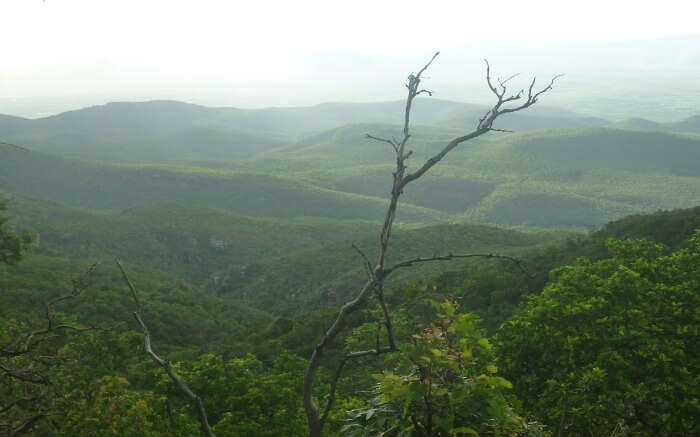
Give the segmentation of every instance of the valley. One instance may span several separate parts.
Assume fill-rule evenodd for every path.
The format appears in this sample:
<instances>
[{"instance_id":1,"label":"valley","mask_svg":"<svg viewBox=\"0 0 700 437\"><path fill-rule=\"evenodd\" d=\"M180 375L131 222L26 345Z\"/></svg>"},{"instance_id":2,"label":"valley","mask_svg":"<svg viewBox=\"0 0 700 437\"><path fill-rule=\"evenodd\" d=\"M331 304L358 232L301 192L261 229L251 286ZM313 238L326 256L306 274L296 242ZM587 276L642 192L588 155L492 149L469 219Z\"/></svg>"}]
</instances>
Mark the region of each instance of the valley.
<instances>
[{"instance_id":1,"label":"valley","mask_svg":"<svg viewBox=\"0 0 700 437\"><path fill-rule=\"evenodd\" d=\"M70 337L69 344L95 363L76 364L61 378L83 375L88 386L74 385L75 397L105 389L113 374L125 374L127 405L148 405L138 420L160 416L154 396L161 396L181 411L167 426L194 435L192 411L148 367L145 355L138 355L140 336L129 323L136 309L113 259L122 260L138 290L142 311L158 347L204 396L219 434L240 436L239 426L252 426L256 435L273 435L283 427L292 435L304 434L298 386L307 355L335 319L338 307L352 299L367 279L369 265L379 256L377 241L391 192L394 153L389 145L369 139L366 134L387 138L401 137L400 102L354 104L332 103L309 107L250 110L206 107L171 101L112 103L34 120L0 115L0 181L9 233L28 236L20 263L0 267L0 330L6 336L54 315L42 305L71 291L83 271L92 271L87 288L74 303L56 305L60 320L85 326L115 326L84 337ZM419 331L453 305L479 319L485 336L494 339L523 316L522 309L555 283L559 271L579 262L603 263L618 254L610 239L648 238L682 254L691 249L693 233L700 225L700 117L659 123L638 118L613 122L552 107L536 107L530 111L503 117L496 131L460 146L418 183L405 188L385 262L468 254L480 257L420 264L397 272L386 282L386 305L393 310L400 341ZM477 122L485 107L441 100L418 99L410 143L409 172ZM368 308L347 321L349 328L327 349L321 377L322 385L331 382L329 359L341 359L347 348L368 347L379 312ZM247 411L233 399L212 401L229 382L211 386L223 369L241 367L247 376L227 391L237 393L251 409L287 404L275 417L283 422L266 428L254 411L234 421L226 410ZM346 402L360 402L370 381L359 362L338 383ZM65 431L85 436L111 421L95 402ZM284 400L257 393L255 383L283 387ZM334 418L329 433L344 436L343 418ZM37 429L41 436L54 432L48 425ZM527 400L532 397L519 384L517 392ZM154 436L166 432L153 422ZM114 429L131 430L128 420ZM512 379L519 374L503 362ZM381 371L380 360L366 367Z\"/></svg>"}]
</instances>

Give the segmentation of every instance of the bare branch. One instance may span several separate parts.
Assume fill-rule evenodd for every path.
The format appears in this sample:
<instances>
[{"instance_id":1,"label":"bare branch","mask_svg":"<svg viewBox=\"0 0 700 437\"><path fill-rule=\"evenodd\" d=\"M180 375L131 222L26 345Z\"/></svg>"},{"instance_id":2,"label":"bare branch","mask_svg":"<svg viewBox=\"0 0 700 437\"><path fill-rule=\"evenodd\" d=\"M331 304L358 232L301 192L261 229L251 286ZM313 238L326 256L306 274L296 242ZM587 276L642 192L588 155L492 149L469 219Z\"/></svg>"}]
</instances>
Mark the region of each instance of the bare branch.
<instances>
[{"instance_id":1,"label":"bare branch","mask_svg":"<svg viewBox=\"0 0 700 437\"><path fill-rule=\"evenodd\" d=\"M15 400L8 403L3 406L0 406L0 415L8 411L14 407L18 405L22 406L23 405L30 404L44 397L48 392L46 385L40 390L39 394L29 397L15 399Z\"/></svg>"},{"instance_id":2,"label":"bare branch","mask_svg":"<svg viewBox=\"0 0 700 437\"><path fill-rule=\"evenodd\" d=\"M404 114L404 139L401 143L399 150L400 154L403 154L403 147L408 139L409 135L410 115L413 100L420 92L418 89L422 78L422 74L426 71L435 59L440 53L438 50L431 58L418 72L417 74L410 74L406 86L409 91Z\"/></svg>"},{"instance_id":3,"label":"bare branch","mask_svg":"<svg viewBox=\"0 0 700 437\"><path fill-rule=\"evenodd\" d=\"M49 414L44 413L38 414L31 417L23 421L22 423L18 425L10 432L9 436L12 437L18 436L27 433L31 431L38 421L44 418L49 416Z\"/></svg>"},{"instance_id":4,"label":"bare branch","mask_svg":"<svg viewBox=\"0 0 700 437\"><path fill-rule=\"evenodd\" d=\"M369 356L377 356L386 353L398 351L396 348L390 347L383 347L385 348L376 347L378 348L347 353L339 362L331 382L328 399L325 406L323 413L320 417L320 421L325 424L335 399L335 395L337 387L337 384L342 374L344 367L348 361L355 358L359 358Z\"/></svg>"},{"instance_id":5,"label":"bare branch","mask_svg":"<svg viewBox=\"0 0 700 437\"><path fill-rule=\"evenodd\" d=\"M387 276L398 269L409 267L415 264L427 262L444 261L448 261L456 259L479 258L504 259L512 262L525 274L529 277L533 277L533 275L528 271L520 260L514 257L503 255L488 253L484 254L456 254L458 255L450 254L441 256L423 257L418 257L406 260L395 264L384 271Z\"/></svg>"},{"instance_id":6,"label":"bare branch","mask_svg":"<svg viewBox=\"0 0 700 437\"><path fill-rule=\"evenodd\" d=\"M368 133L366 135L367 138L377 141L387 143L391 145L395 152L398 152L398 147L395 141L395 140L386 139L374 136Z\"/></svg>"},{"instance_id":7,"label":"bare branch","mask_svg":"<svg viewBox=\"0 0 700 437\"><path fill-rule=\"evenodd\" d=\"M207 436L211 437L215 436L209 424L205 408L200 397L191 390L179 377L168 361L163 359L153 351L151 343L151 335L149 330L142 317L143 309L139 300L136 290L119 260L114 259L119 268L123 277L131 292L137 308L133 314L141 329L144 335L144 344L146 351L153 359L156 363L164 369L174 384L190 401L197 410L202 432Z\"/></svg>"},{"instance_id":8,"label":"bare branch","mask_svg":"<svg viewBox=\"0 0 700 437\"><path fill-rule=\"evenodd\" d=\"M420 78L423 73L429 68L432 63L440 53L438 50L431 58L415 76L418 78Z\"/></svg>"},{"instance_id":9,"label":"bare branch","mask_svg":"<svg viewBox=\"0 0 700 437\"><path fill-rule=\"evenodd\" d=\"M365 268L366 273L369 279L371 279L372 275L372 268L371 263L365 253L358 247L357 247L353 242L352 247L360 256L362 258L364 262L363 264Z\"/></svg>"},{"instance_id":10,"label":"bare branch","mask_svg":"<svg viewBox=\"0 0 700 437\"><path fill-rule=\"evenodd\" d=\"M347 361L347 358L342 358L338 364L331 383L328 398L323 412L319 419L322 424L326 422L331 409L334 402L338 382L342 374L343 369Z\"/></svg>"},{"instance_id":11,"label":"bare branch","mask_svg":"<svg viewBox=\"0 0 700 437\"><path fill-rule=\"evenodd\" d=\"M394 350L398 350L395 341L393 331L392 319L384 300L383 286L379 285L375 294L376 294L379 303L384 317L384 323L387 330L387 338L389 345L390 349Z\"/></svg>"},{"instance_id":12,"label":"bare branch","mask_svg":"<svg viewBox=\"0 0 700 437\"><path fill-rule=\"evenodd\" d=\"M452 140L438 153L426 161L424 165L414 172L409 174L404 177L400 184L400 188L402 189L409 183L419 178L442 159L452 150L461 143L475 138L489 131L491 128L478 128L478 129L470 133Z\"/></svg>"},{"instance_id":13,"label":"bare branch","mask_svg":"<svg viewBox=\"0 0 700 437\"><path fill-rule=\"evenodd\" d=\"M49 301L44 303L44 314L46 321L46 326L42 328L31 331L23 335L19 335L7 344L0 347L0 357L15 357L29 353L37 347L51 334L58 331L65 330L80 332L96 330L111 330L115 327L108 328L94 327L95 326L85 327L72 326L66 324L56 325L53 312L53 308L57 303L69 300L78 297L85 289L89 285L87 281L99 264L95 263L90 266L81 276L73 280L73 290L68 294L59 296Z\"/></svg>"},{"instance_id":14,"label":"bare branch","mask_svg":"<svg viewBox=\"0 0 700 437\"><path fill-rule=\"evenodd\" d=\"M486 76L487 84L491 90L496 96L501 97L503 96L498 94L499 93L491 81L490 69L490 65L487 59L483 59L486 65Z\"/></svg>"},{"instance_id":15,"label":"bare branch","mask_svg":"<svg viewBox=\"0 0 700 437\"><path fill-rule=\"evenodd\" d=\"M121 273L124 280L129 288L139 313L142 313L143 309L134 286L130 279L126 273L119 259L114 259Z\"/></svg>"},{"instance_id":16,"label":"bare branch","mask_svg":"<svg viewBox=\"0 0 700 437\"><path fill-rule=\"evenodd\" d=\"M552 89L555 80L562 76L561 74L553 77L548 85L534 94L533 93L535 78L531 83L528 90L527 100L518 106L510 108L502 108L503 104L522 99L525 90L521 90L516 94L505 97L507 92L506 83L518 75L513 75L503 81L499 81L500 91L494 85L491 79L490 65L485 58L486 70L486 79L488 87L497 98L497 102L486 113L479 121L475 130L465 135L456 138L451 141L439 152L429 159L416 171L407 175L401 182L400 187L402 189L409 183L419 178L448 154L452 150L463 142L471 140L488 132L493 131L506 131L493 128L493 123L501 114L516 112L528 108L537 102L539 96Z\"/></svg>"},{"instance_id":17,"label":"bare branch","mask_svg":"<svg viewBox=\"0 0 700 437\"><path fill-rule=\"evenodd\" d=\"M499 77L498 81L501 86L501 87L505 87L506 84L511 80L516 77L520 75L520 73L516 73L514 74L503 80L502 81Z\"/></svg>"}]
</instances>

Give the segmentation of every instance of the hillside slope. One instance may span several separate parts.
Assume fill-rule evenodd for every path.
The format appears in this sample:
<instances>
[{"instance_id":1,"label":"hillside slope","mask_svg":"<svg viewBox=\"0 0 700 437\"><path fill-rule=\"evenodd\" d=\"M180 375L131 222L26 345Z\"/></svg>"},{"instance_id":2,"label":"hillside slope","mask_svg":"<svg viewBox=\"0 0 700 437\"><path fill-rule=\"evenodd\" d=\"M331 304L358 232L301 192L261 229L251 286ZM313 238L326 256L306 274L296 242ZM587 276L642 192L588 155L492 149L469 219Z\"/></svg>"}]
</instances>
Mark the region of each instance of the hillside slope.
<instances>
[{"instance_id":1,"label":"hillside slope","mask_svg":"<svg viewBox=\"0 0 700 437\"><path fill-rule=\"evenodd\" d=\"M286 256L257 263L244 270L231 270L224 282L223 293L276 314L290 315L328 306L335 307L348 299L365 278L362 260L352 247L353 243L373 261L376 254L376 234L365 236L354 241L337 241L318 248L299 251ZM526 248L551 244L566 237L567 233L561 232L526 233L486 226L472 225L437 225L407 230L399 230L394 233L388 256L388 264L417 256L427 257L440 254L459 253L516 253ZM414 268L398 271L386 285L395 285L403 281L421 280L447 270L457 269L464 261L457 261L418 265Z\"/></svg>"},{"instance_id":2,"label":"hillside slope","mask_svg":"<svg viewBox=\"0 0 700 437\"><path fill-rule=\"evenodd\" d=\"M424 178L406 189L406 202L454 214L453 220L466 220L517 225L595 227L625 215L692 206L700 202L700 137L660 132L643 132L596 127L539 131L521 134L491 134L457 148ZM363 124L344 126L307 138L294 146L265 153L239 163L241 167L250 170L268 168L330 189L374 196L384 196L391 184L391 151L389 146L366 139L367 132L389 138L399 130L396 126ZM451 128L418 126L408 146L414 153L409 163L409 172L461 131Z\"/></svg>"},{"instance_id":3,"label":"hillside slope","mask_svg":"<svg viewBox=\"0 0 700 437\"><path fill-rule=\"evenodd\" d=\"M403 101L361 103L327 103L306 107L248 109L208 107L174 101L116 102L67 112L39 119L29 119L0 115L0 141L18 144L34 150L89 159L121 161L125 162L235 159L250 156L288 144L305 135L330 129L350 123L400 123L403 116ZM483 113L487 108L481 106L435 99L420 99L415 102L412 119L416 124L440 124L443 119L452 120L466 111L470 114ZM518 126L530 130L544 125L548 127L577 126L590 120L559 110L549 110L544 118L533 116L516 117ZM466 125L458 124L461 129Z\"/></svg>"},{"instance_id":4,"label":"hillside slope","mask_svg":"<svg viewBox=\"0 0 700 437\"><path fill-rule=\"evenodd\" d=\"M257 173L221 172L200 169L157 166L119 166L73 160L25 150L14 146L0 144L0 189L13 193L55 201L70 206L97 209L121 209L154 202L172 202L215 207L251 216L280 217L309 216L377 220L383 216L386 199L339 192L322 188L290 178ZM407 205L403 208L400 219L412 221L429 221L441 218L443 214L438 211Z\"/></svg>"},{"instance_id":5,"label":"hillside slope","mask_svg":"<svg viewBox=\"0 0 700 437\"><path fill-rule=\"evenodd\" d=\"M43 201L14 197L9 213L17 230L30 232L35 238L35 251L44 255L68 258L110 259L116 257L163 271L191 281L202 282L206 281L215 286L218 275L231 269L242 269L253 263L282 256L292 252L321 246L337 240L354 239L374 231L377 225L373 222L336 220L310 217L280 219L247 217L215 208L167 203L136 206L123 211L101 212L66 207Z\"/></svg>"}]
</instances>

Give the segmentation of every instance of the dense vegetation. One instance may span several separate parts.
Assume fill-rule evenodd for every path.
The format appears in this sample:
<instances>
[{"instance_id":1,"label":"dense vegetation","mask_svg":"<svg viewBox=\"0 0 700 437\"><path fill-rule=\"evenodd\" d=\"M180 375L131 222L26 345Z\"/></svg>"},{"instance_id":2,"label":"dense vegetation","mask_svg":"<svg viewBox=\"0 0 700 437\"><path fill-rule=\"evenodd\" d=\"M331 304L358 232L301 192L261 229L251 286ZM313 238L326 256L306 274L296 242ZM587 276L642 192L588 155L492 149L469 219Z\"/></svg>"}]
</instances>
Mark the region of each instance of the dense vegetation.
<instances>
[{"instance_id":1,"label":"dense vegetation","mask_svg":"<svg viewBox=\"0 0 700 437\"><path fill-rule=\"evenodd\" d=\"M203 400L214 432L221 436L296 436L308 433L300 392L308 357L344 303L366 276L362 256L375 260L377 232L391 180L391 152L362 138L366 131L389 137L396 133L398 102L257 110L202 107L171 102L110 104L37 120L0 116L0 169L0 188L10 196L0 204L0 434L51 436L188 436L200 433L196 412L145 352L142 330L132 317L137 305L112 259L121 258L139 296L155 348ZM384 329L379 309L367 309L352 315L343 334L327 349L315 390L321 399L335 386L336 403L329 412L326 434L357 436L579 436L679 436L700 434L698 331L700 252L700 208L663 210L696 205L700 197L698 117L671 124L636 120L618 123L547 108L505 118L501 127L524 133L493 133L453 153L434 173L407 189L387 259L467 253L516 255L519 261L490 259L427 263L393 276L385 289L398 350L349 362L334 385L335 362L349 351L375 347ZM484 108L445 101L420 101L416 108L417 127L411 141L415 158L423 160Z\"/></svg>"},{"instance_id":2,"label":"dense vegetation","mask_svg":"<svg viewBox=\"0 0 700 437\"><path fill-rule=\"evenodd\" d=\"M693 228L700 228L700 208L628 218L612 223L594 235L522 256L525 264L537 274L531 280L508 264L488 268L469 266L430 281L397 287L397 329L406 345L380 362L358 363L340 382L342 397L333 415L332 432L351 435L373 435L381 429L407 433L415 426L410 417L428 417L420 398L430 391L434 397L433 426L482 435L506 432L534 435L560 432L566 434L627 432L631 435L692 435L698 357L693 354L698 324L692 309L697 306L698 239L687 243ZM327 317L323 311L293 319L276 319L156 272L129 266L130 274L143 296L147 316L160 349L179 362L176 369L205 400L215 430L222 435L303 435L305 429L298 392L309 339L319 335ZM58 415L37 424L36 435L123 435L138 432L144 435L196 434L198 425L194 412L178 395L142 351L140 336L129 322L133 303L115 268L102 264L90 275L90 284L78 299L56 310L61 319L81 326L111 327L115 322L125 322L111 330L55 335L37 353L60 356L61 362L47 367L45 375L52 380L53 396L3 416L3 421L14 420L38 410ZM22 262L5 267L2 282L3 344L15 334L42 323L44 302L67 291L89 264L29 255ZM353 322L357 328L345 341L350 346L372 341L373 318L370 312ZM495 350L480 327L478 319L463 311L477 312L497 337ZM636 237L655 236L676 250L639 240L608 240L615 236ZM546 271L583 255L593 259L556 270L547 282ZM3 379L3 399L18 393L18 382ZM523 295L533 295L520 309L516 308ZM375 376L367 375L366 367L376 367ZM3 366L22 364L11 358ZM603 331L581 332L581 326ZM567 394L565 406L560 401L565 389Z\"/></svg>"}]
</instances>

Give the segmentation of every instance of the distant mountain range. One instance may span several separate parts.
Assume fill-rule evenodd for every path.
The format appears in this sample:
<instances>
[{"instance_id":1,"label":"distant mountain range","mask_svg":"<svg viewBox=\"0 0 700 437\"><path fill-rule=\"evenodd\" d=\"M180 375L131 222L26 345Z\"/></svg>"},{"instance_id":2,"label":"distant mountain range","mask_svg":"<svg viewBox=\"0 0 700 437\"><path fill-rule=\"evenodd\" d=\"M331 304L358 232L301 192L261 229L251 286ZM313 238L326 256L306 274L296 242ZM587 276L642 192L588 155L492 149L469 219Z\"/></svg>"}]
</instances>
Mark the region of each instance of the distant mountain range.
<instances>
[{"instance_id":1,"label":"distant mountain range","mask_svg":"<svg viewBox=\"0 0 700 437\"><path fill-rule=\"evenodd\" d=\"M213 108L173 101L151 101L134 103L118 102L71 111L40 119L26 119L12 116L0 115L0 141L21 145L34 150L89 159L120 161L160 161L205 158L212 159L236 159L290 144L303 136L348 124L367 123L399 124L402 120L403 102L357 103L327 103L309 107L257 109ZM473 127L478 119L488 109L483 106L433 99L419 99L411 116L414 123L462 128ZM526 114L504 117L501 127L509 129L530 130L543 127L574 127L606 124L605 120L585 117L557 109L539 108Z\"/></svg>"},{"instance_id":2,"label":"distant mountain range","mask_svg":"<svg viewBox=\"0 0 700 437\"><path fill-rule=\"evenodd\" d=\"M0 116L0 177L0 189L25 196L47 199L74 207L118 210L154 202L172 202L218 208L253 217L316 217L381 220L390 184L392 156L389 146L366 139L367 132L389 138L400 135L402 102L355 104L331 103L311 107L250 110L205 107L170 101L136 103L113 103L35 120ZM398 218L405 222L432 223L444 221L492 223L533 226L596 226L625 215L660 209L692 206L700 202L700 115L676 123L657 123L639 118L615 124L556 108L538 107L499 121L498 128L518 130L515 134L493 133L461 146L421 181L408 187ZM481 106L422 98L416 102L410 148L414 153L409 163L410 168L432 155L451 139L469 129L484 110Z\"/></svg>"},{"instance_id":3,"label":"distant mountain range","mask_svg":"<svg viewBox=\"0 0 700 437\"><path fill-rule=\"evenodd\" d=\"M349 244L353 242L371 257L386 206L394 157L390 146L367 138L367 133L389 138L401 136L402 102L355 104L333 103L304 108L276 108L256 110L205 107L169 101L113 103L35 120L0 115L0 191L11 195L9 215L14 216L13 225L36 235L35 250L43 255L84 259L116 256L194 282L278 314L293 315L301 309L343 301L363 277L362 264ZM519 253L527 248L545 246L583 228L592 229L624 216L659 210L692 207L700 203L700 115L668 124L637 118L615 123L555 108L539 107L499 120L497 127L516 133L493 132L460 146L423 178L406 187L399 209L390 258L467 251ZM485 107L422 98L416 102L410 141L409 172L440 150L448 141L473 127ZM424 265L395 279L420 280L460 264Z\"/></svg>"},{"instance_id":4,"label":"distant mountain range","mask_svg":"<svg viewBox=\"0 0 700 437\"><path fill-rule=\"evenodd\" d=\"M626 129L644 131L684 132L689 133L700 134L700 115L696 115L678 122L666 123L662 123L656 122L642 118L633 118L622 121L615 124L615 127Z\"/></svg>"}]
</instances>

